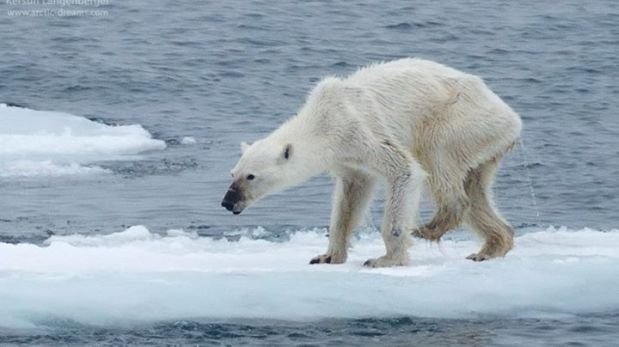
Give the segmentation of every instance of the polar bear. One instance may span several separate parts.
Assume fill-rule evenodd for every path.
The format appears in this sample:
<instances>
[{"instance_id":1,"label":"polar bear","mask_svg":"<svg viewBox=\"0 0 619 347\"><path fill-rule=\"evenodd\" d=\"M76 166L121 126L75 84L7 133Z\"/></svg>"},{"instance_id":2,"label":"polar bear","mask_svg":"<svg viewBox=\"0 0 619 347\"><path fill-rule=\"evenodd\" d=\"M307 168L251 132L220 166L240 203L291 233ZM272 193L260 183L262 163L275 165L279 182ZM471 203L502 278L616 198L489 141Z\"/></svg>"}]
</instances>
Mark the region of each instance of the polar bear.
<instances>
[{"instance_id":1,"label":"polar bear","mask_svg":"<svg viewBox=\"0 0 619 347\"><path fill-rule=\"evenodd\" d=\"M513 231L494 206L490 188L501 157L518 141L521 130L521 119L513 110L488 88L481 78L427 60L408 58L365 66L347 78L327 77L315 87L298 113L265 138L250 145L242 143L242 156L231 172L233 180L221 204L235 214L241 213L247 206L268 194L303 182L326 171L337 177L329 230L329 244L326 253L311 259L310 264L323 263L337 264L345 262L352 231L359 223L370 201L376 182L381 179L386 183L387 198L381 232L386 248L386 255L364 262L368 267L383 267L407 264L410 235L438 241L444 233L464 222L485 239L482 249L466 258L477 261L503 256L513 247ZM417 228L416 216L422 189L427 185L437 205L436 213L427 224Z\"/></svg>"}]
</instances>

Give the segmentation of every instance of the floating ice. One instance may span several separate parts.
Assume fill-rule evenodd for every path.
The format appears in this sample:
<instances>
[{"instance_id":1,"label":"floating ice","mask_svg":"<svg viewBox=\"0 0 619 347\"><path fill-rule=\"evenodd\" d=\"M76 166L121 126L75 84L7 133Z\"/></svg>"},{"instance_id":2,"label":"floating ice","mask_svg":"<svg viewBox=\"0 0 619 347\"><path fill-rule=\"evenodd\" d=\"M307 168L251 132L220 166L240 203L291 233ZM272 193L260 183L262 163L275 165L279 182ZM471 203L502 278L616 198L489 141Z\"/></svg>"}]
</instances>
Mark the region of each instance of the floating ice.
<instances>
[{"instance_id":1,"label":"floating ice","mask_svg":"<svg viewBox=\"0 0 619 347\"><path fill-rule=\"evenodd\" d=\"M139 154L148 151L165 149L164 141L153 139L149 133L139 125L111 126L91 121L85 118L59 112L39 111L0 104L0 177L58 176L66 175L101 173L107 172L99 167L82 165L94 161L110 159L122 159L123 156Z\"/></svg>"},{"instance_id":2,"label":"floating ice","mask_svg":"<svg viewBox=\"0 0 619 347\"><path fill-rule=\"evenodd\" d=\"M143 225L110 235L83 235L53 236L41 246L30 244L0 244L0 327L32 327L54 319L67 319L89 324L124 324L179 319L211 319L256 318L310 320L327 317L341 318L409 316L463 318L484 315L534 316L563 315L619 309L619 230L604 232L587 229L575 231L564 228L528 233L517 238L516 247L506 258L480 263L468 261L463 258L480 247L476 241L444 240L440 246L418 241L411 250L411 266L369 270L361 265L365 259L383 254L383 247L379 235L364 235L356 242L345 265L307 265L310 258L324 251L327 241L324 231L296 232L287 242L273 242L242 237L239 241L216 240L173 229L165 235L151 233Z\"/></svg>"},{"instance_id":3,"label":"floating ice","mask_svg":"<svg viewBox=\"0 0 619 347\"><path fill-rule=\"evenodd\" d=\"M196 144L197 142L197 140L193 137L183 137L181 141L181 144L186 145Z\"/></svg>"},{"instance_id":4,"label":"floating ice","mask_svg":"<svg viewBox=\"0 0 619 347\"><path fill-rule=\"evenodd\" d=\"M62 164L56 164L49 160L38 161L18 160L2 164L0 164L0 178L25 177L31 177L44 176L48 177L69 176L74 176L96 174L107 174L112 172L97 166L83 166L76 163Z\"/></svg>"}]
</instances>

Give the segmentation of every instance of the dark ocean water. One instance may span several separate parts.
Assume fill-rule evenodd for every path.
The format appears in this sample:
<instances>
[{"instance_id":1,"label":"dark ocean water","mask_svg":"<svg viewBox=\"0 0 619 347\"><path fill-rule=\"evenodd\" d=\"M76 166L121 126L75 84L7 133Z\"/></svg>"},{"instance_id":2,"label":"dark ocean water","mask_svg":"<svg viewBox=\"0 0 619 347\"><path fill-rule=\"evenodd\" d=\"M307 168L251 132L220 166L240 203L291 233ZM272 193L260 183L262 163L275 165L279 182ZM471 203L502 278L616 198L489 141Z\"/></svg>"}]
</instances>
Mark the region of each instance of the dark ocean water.
<instances>
[{"instance_id":1,"label":"dark ocean water","mask_svg":"<svg viewBox=\"0 0 619 347\"><path fill-rule=\"evenodd\" d=\"M179 321L129 329L98 328L71 326L65 323L53 332L33 332L29 335L14 336L7 334L4 338L7 344L26 343L39 346L59 345L70 346L96 345L103 346L136 345L195 346L371 346L379 345L390 346L589 346L616 346L617 331L619 327L617 315L595 315L566 320L556 319L516 319L507 321L490 319L470 320L438 320L419 318L370 319L348 320L325 320L319 323L307 324L273 321L222 323L205 323L194 321Z\"/></svg>"},{"instance_id":2,"label":"dark ocean water","mask_svg":"<svg viewBox=\"0 0 619 347\"><path fill-rule=\"evenodd\" d=\"M0 2L0 101L40 110L62 111L108 124L140 124L157 138L166 141L166 150L149 153L133 160L107 160L95 163L114 174L93 177L0 178L0 242L40 243L51 235L112 233L142 223L155 233L179 228L216 238L235 228L261 226L273 233L327 226L332 185L330 177L319 177L302 186L266 199L239 217L232 217L218 205L229 180L229 171L239 156L239 142L259 139L297 111L311 86L325 75L345 75L370 62L413 56L435 60L480 76L521 115L524 122L523 143L506 159L495 186L497 203L520 235L530 228L563 225L575 230L587 228L603 231L619 228L619 3L615 1L444 1L431 4L412 1L314 1L298 2L239 1L112 1L96 9L107 12L99 17L9 16L8 10L34 8L9 2ZM0 330L0 343L44 345L339 345L343 343L354 345L615 345L619 339L619 319L616 312L596 312L565 317L497 319L489 316L466 320L405 317L389 319L323 320L304 324L284 321L253 321L211 322L192 319L121 328L89 326L69 321L55 321L31 331ZM375 221L379 218L383 200L378 196L372 210ZM196 145L182 145L182 137L195 137ZM425 203L422 215L427 218L431 206Z\"/></svg>"}]
</instances>

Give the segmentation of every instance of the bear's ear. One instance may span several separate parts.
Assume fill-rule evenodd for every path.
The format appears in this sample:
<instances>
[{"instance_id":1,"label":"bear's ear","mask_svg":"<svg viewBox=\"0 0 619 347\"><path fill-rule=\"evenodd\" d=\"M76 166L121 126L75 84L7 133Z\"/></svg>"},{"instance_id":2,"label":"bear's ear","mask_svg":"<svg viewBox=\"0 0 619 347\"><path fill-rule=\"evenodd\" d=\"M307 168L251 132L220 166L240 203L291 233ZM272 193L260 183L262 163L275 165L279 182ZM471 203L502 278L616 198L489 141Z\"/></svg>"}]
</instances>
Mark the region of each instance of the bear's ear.
<instances>
[{"instance_id":1,"label":"bear's ear","mask_svg":"<svg viewBox=\"0 0 619 347\"><path fill-rule=\"evenodd\" d=\"M293 152L293 148L291 144L287 144L284 149L282 156L284 160L287 160L292 156Z\"/></svg>"},{"instance_id":2,"label":"bear's ear","mask_svg":"<svg viewBox=\"0 0 619 347\"><path fill-rule=\"evenodd\" d=\"M246 151L250 146L250 145L243 141L240 145L241 149L241 154L244 154Z\"/></svg>"}]
</instances>

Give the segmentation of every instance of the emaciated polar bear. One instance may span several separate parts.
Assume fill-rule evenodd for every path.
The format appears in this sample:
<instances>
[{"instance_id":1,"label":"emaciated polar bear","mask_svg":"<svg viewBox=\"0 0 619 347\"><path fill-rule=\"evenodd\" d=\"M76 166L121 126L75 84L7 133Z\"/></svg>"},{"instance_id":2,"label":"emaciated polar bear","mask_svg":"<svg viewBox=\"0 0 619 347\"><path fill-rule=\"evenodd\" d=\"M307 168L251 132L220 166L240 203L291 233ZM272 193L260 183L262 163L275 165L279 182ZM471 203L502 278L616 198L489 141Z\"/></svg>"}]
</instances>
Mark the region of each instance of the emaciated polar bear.
<instances>
[{"instance_id":1,"label":"emaciated polar bear","mask_svg":"<svg viewBox=\"0 0 619 347\"><path fill-rule=\"evenodd\" d=\"M500 159L520 139L521 121L518 115L485 85L481 78L430 61L409 58L367 66L346 78L326 77L316 86L299 112L268 136L250 145L242 144L242 156L232 171L233 181L222 202L222 206L236 214L267 194L295 185L326 171L337 177L329 233L329 244L327 252L312 259L310 263L345 263L351 233L361 220L371 198L377 178L383 178L387 185L387 196L381 233L387 249L384 256L366 261L364 265L372 267L403 265L408 262L409 234L431 240L439 240L444 233L464 222L486 241L478 253L471 254L468 258L477 261L505 255L513 246L513 231L494 207L490 187ZM438 208L430 222L416 229L416 217L423 182L427 182Z\"/></svg>"}]
</instances>

